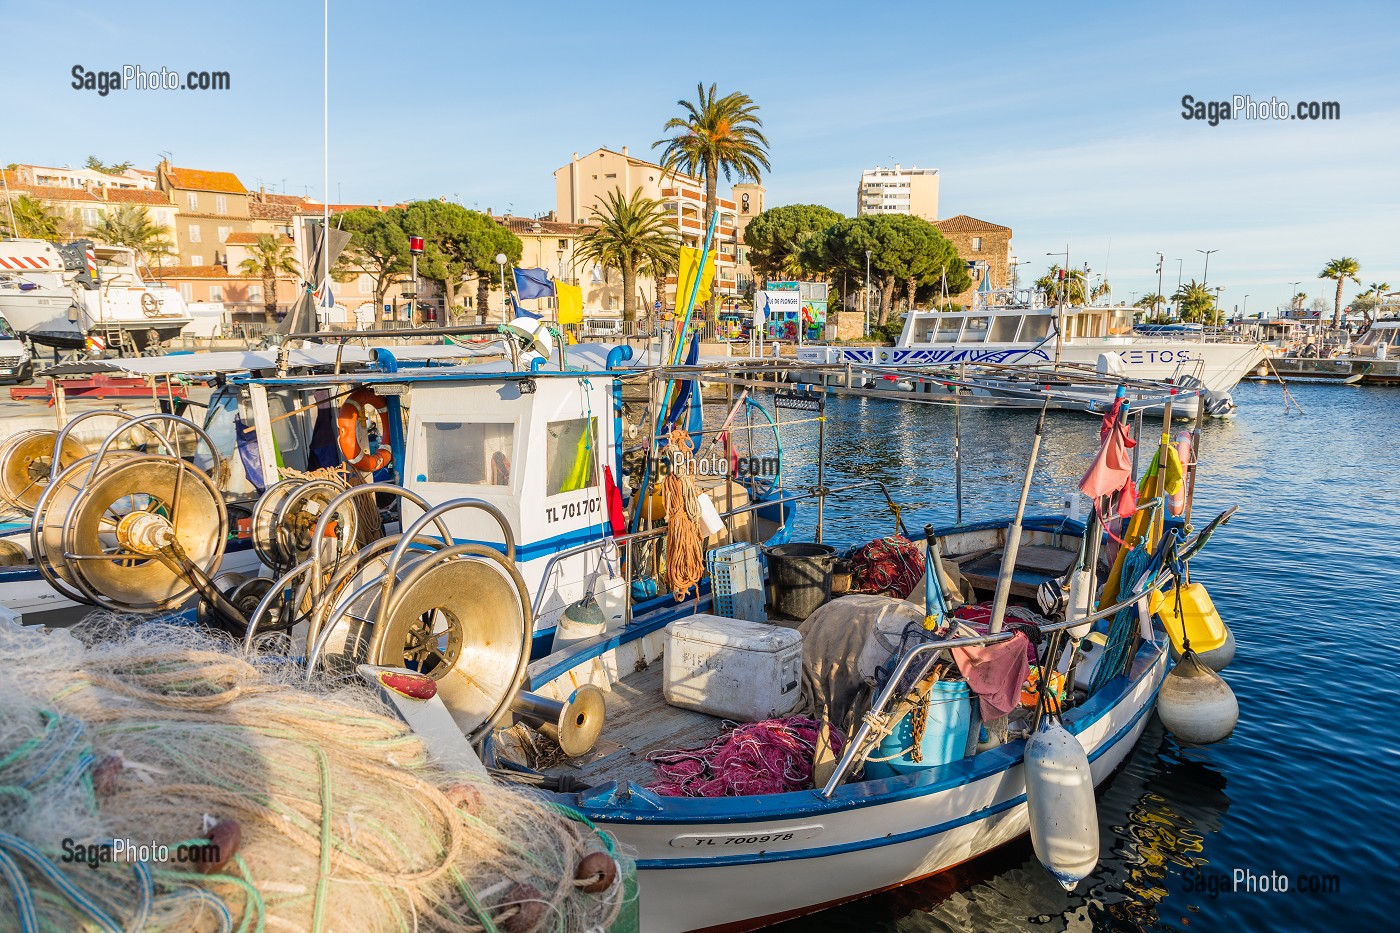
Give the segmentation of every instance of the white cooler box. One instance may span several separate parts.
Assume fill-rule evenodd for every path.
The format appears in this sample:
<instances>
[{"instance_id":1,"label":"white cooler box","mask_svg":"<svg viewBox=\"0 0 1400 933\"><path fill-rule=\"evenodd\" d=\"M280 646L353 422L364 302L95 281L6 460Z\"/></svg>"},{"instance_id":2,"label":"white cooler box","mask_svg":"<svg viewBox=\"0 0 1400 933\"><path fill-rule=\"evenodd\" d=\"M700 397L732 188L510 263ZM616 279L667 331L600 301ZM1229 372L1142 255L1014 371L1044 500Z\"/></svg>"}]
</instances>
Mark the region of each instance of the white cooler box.
<instances>
[{"instance_id":1,"label":"white cooler box","mask_svg":"<svg viewBox=\"0 0 1400 933\"><path fill-rule=\"evenodd\" d=\"M786 715L798 705L801 696L802 656L801 635L794 629L707 614L698 614L667 625L664 659L664 695L669 704L736 721L752 722Z\"/></svg>"}]
</instances>

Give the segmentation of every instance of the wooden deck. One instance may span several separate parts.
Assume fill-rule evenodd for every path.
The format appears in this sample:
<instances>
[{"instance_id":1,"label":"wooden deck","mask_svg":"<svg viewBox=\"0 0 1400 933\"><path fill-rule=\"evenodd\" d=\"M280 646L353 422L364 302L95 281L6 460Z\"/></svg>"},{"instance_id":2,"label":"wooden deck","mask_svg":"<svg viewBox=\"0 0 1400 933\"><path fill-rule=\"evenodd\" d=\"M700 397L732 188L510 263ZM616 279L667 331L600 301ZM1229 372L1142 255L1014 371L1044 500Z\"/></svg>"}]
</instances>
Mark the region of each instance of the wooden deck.
<instances>
[{"instance_id":1,"label":"wooden deck","mask_svg":"<svg viewBox=\"0 0 1400 933\"><path fill-rule=\"evenodd\" d=\"M648 752L699 746L719 735L723 720L706 714L671 706L666 703L662 690L664 659L615 683L606 697L606 723L597 746L590 754L548 770L556 774L567 774L591 786L611 780L631 780L643 785L655 779L654 769L645 757Z\"/></svg>"},{"instance_id":2,"label":"wooden deck","mask_svg":"<svg viewBox=\"0 0 1400 933\"><path fill-rule=\"evenodd\" d=\"M1034 600L1039 586L1048 580L1061 576L1074 564L1078 552L1043 546L1022 546L1018 552L1010 590L1011 595ZM1001 568L1003 555L1000 550L972 560L961 566L961 573L979 590L994 591Z\"/></svg>"}]
</instances>

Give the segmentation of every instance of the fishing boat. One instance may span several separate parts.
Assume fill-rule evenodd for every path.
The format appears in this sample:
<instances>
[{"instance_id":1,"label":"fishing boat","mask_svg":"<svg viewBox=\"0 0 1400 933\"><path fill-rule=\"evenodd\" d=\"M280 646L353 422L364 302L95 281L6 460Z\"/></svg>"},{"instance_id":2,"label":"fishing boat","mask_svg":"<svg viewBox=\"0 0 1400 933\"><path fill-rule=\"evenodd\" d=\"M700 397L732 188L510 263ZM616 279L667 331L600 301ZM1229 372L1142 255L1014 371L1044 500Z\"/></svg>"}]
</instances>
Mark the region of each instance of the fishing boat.
<instances>
[{"instance_id":1,"label":"fishing boat","mask_svg":"<svg viewBox=\"0 0 1400 933\"><path fill-rule=\"evenodd\" d=\"M20 336L38 344L64 350L83 349L91 334L114 349L137 356L174 338L192 321L179 290L144 280L135 251L126 247L96 245L84 239L62 246L38 239L0 239L0 314L5 317Z\"/></svg>"},{"instance_id":2,"label":"fishing boat","mask_svg":"<svg viewBox=\"0 0 1400 933\"><path fill-rule=\"evenodd\" d=\"M810 346L798 349L798 359L816 363L845 363L874 368L947 367L1007 364L1034 367L1056 375L1059 371L1108 374L1200 388L1209 415L1226 416L1235 410L1230 395L1237 383L1262 363L1265 350L1257 341L1236 334L1208 335L1204 332L1144 332L1133 325L1139 308L1090 305L1057 308L1046 306L1037 292L1025 292L992 304L1002 292L979 298L971 308L951 311L915 310L907 314L901 334L893 347ZM1097 399L1105 405L1112 402L1112 388ZM1194 417L1194 413L1177 405L1178 416Z\"/></svg>"},{"instance_id":3,"label":"fishing boat","mask_svg":"<svg viewBox=\"0 0 1400 933\"><path fill-rule=\"evenodd\" d=\"M832 557L841 531L824 517L828 497L857 495L901 511L880 482L826 485L824 396L819 392L737 393L727 370L697 365L630 366L628 347L572 346L509 326L479 330L507 342L498 359L428 368L400 367L397 347L375 346L365 366L297 369L288 350L266 368L228 377L200 425L165 412L125 417L94 447L64 453L82 414L51 440L49 473L29 529L33 569L53 593L74 603L145 615L176 613L299 660L310 679L392 670L427 678L452 719L416 722L434 742L470 745L497 780L532 787L586 816L636 854L644 930L750 929L929 876L1031 833L1039 857L1067 887L1087 876L1098 858L1093 792L1129 754L1161 692L1184 732L1199 724L1201 703L1171 682L1217 632L1200 620L1183 646L1163 586L1182 587L1187 562L1218 523L1188 534L1199 432L1160 447L1136 505L1119 506L1124 546L1113 563L1101 562L1102 501L1085 524L1066 516L1024 514L1045 417L1043 409L1020 498L998 519L945 522L888 544L923 575L901 591L831 600ZM757 795L692 796L660 791L652 766L659 753L723 743L737 717L783 730L819 666L867 687L869 710L841 725L821 706L817 743L803 747L800 785ZM1019 671L1007 681L1015 707L971 726L988 694L973 695L963 649L1006 654L1006 647L1047 674L1026 706ZM846 632L879 633L879 619L905 614L868 685L851 650L817 634L824 611ZM795 488L783 473L783 430L802 420L818 427L816 486ZM945 756L922 758L900 736L937 718ZM706 419L697 381L707 375L728 387L723 409ZM1129 424L1122 404L1105 418L1105 457ZM815 542L792 542L798 508L815 509ZM648 404L628 411L623 386L641 382ZM984 623L958 621L955 604L979 607ZM230 564L231 542L244 540L254 560ZM1227 735L1232 721L1190 734L1205 742ZM1045 588L1066 595L1058 609L1044 609Z\"/></svg>"}]
</instances>

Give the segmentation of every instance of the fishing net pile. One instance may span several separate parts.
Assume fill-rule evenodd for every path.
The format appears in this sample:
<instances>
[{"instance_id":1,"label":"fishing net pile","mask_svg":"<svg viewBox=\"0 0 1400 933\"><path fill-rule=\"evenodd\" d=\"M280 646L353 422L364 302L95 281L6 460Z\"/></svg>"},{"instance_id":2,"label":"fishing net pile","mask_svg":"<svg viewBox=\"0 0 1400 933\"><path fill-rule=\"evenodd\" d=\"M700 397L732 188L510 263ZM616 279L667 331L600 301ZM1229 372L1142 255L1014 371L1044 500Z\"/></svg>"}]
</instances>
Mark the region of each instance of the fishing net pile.
<instances>
[{"instance_id":1,"label":"fishing net pile","mask_svg":"<svg viewBox=\"0 0 1400 933\"><path fill-rule=\"evenodd\" d=\"M813 768L819 739L820 723L808 717L794 716L733 726L711 742L696 748L652 753L647 759L655 765L658 780L647 786L662 796L716 797L781 793L812 788ZM831 754L840 757L845 738L835 729L830 729Z\"/></svg>"},{"instance_id":2,"label":"fishing net pile","mask_svg":"<svg viewBox=\"0 0 1400 933\"><path fill-rule=\"evenodd\" d=\"M249 655L187 627L148 623L111 638L111 619L78 627L77 636L0 627L0 662L9 673L0 700L0 929L37 930L499 930L508 933L603 929L623 908L625 864L582 817L528 793L435 768L418 738L367 689L345 685L308 689L295 666Z\"/></svg>"}]
</instances>

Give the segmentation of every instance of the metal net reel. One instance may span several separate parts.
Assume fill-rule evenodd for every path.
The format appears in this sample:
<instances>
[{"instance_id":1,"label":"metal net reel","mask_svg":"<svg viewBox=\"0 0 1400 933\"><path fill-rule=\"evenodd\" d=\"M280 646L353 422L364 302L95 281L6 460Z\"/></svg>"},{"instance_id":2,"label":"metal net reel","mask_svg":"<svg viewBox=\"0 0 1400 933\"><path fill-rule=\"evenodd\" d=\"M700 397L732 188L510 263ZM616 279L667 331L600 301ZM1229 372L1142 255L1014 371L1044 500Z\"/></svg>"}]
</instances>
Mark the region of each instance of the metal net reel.
<instances>
[{"instance_id":1,"label":"metal net reel","mask_svg":"<svg viewBox=\"0 0 1400 933\"><path fill-rule=\"evenodd\" d=\"M155 414L130 419L110 433L96 452L73 462L54 477L37 501L30 534L35 564L50 584L77 601L121 611L158 612L182 606L194 592L212 588L211 579L223 556L229 523L221 492L211 475L180 456L183 447L177 433L187 429L195 435L194 446L207 445L217 475L222 462L205 432L191 422L171 415ZM142 453L113 447L119 437L130 434L134 427L142 427L166 453ZM71 422L55 443L58 448L66 441Z\"/></svg>"},{"instance_id":2,"label":"metal net reel","mask_svg":"<svg viewBox=\"0 0 1400 933\"><path fill-rule=\"evenodd\" d=\"M254 507L251 525L252 544L260 559L276 572L284 572L310 557L313 547L312 534L330 502L346 490L346 484L339 479L298 477L283 480L269 487ZM348 500L339 504L320 541L323 561L334 564L340 556L353 551L359 531L359 514L354 503Z\"/></svg>"},{"instance_id":3,"label":"metal net reel","mask_svg":"<svg viewBox=\"0 0 1400 933\"><path fill-rule=\"evenodd\" d=\"M90 453L85 444L70 436L64 436L62 450L55 454L60 432L56 430L31 429L15 433L0 446L0 500L18 511L31 514L55 472L54 467L56 460L59 472Z\"/></svg>"},{"instance_id":4,"label":"metal net reel","mask_svg":"<svg viewBox=\"0 0 1400 933\"><path fill-rule=\"evenodd\" d=\"M462 732L475 742L508 714L522 683L529 654L533 621L528 590L515 565L513 537L505 517L495 507L479 500L458 499L430 508L416 493L386 484L354 487L327 505L329 511L355 495L387 490L413 502L425 511L403 534L372 543L351 557L324 583L323 571L315 554L299 569L315 583L317 611L311 614L307 646L308 678L324 667L334 673L346 673L359 663L412 670L432 677L442 700ZM482 509L496 519L506 540L505 553L479 544L452 544L452 535L440 516L455 509ZM292 584L291 574L274 583L274 590ZM262 606L253 623L263 624ZM264 603L276 602L276 592ZM329 514L317 526L328 523Z\"/></svg>"}]
</instances>

